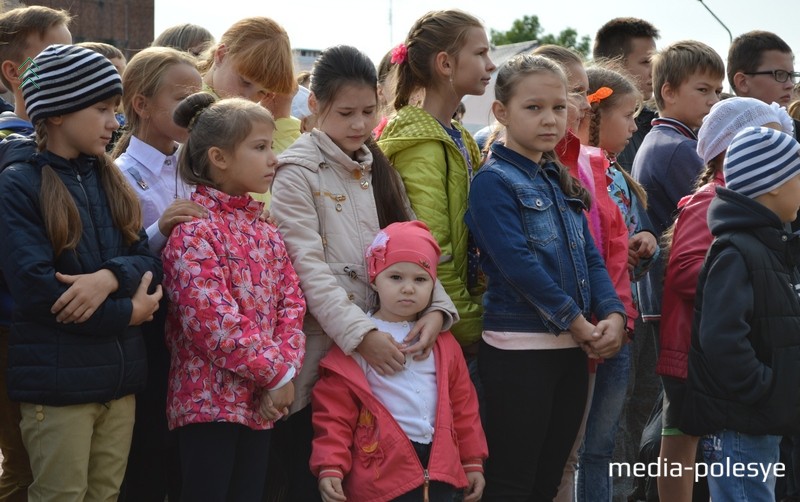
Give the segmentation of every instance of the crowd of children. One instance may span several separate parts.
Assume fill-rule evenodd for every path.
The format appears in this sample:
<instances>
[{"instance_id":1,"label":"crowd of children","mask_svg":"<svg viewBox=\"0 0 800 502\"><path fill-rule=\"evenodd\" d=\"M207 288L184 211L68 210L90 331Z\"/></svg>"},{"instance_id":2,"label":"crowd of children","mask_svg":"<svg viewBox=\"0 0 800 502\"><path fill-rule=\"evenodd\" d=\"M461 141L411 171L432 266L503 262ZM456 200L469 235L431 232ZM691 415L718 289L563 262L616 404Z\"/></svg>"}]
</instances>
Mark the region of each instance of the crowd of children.
<instances>
[{"instance_id":1,"label":"crowd of children","mask_svg":"<svg viewBox=\"0 0 800 502\"><path fill-rule=\"evenodd\" d=\"M734 39L727 60L727 78L736 96L719 101L726 69L723 59L703 42L685 39L656 51L657 29L644 20L618 17L598 30L591 66L570 49L545 45L495 66L485 28L475 16L456 9L423 15L378 66L355 47L340 45L322 51L309 75L294 75L289 38L282 26L265 16L239 20L216 43L205 29L189 24L172 27L129 60L107 43L72 44L69 13L35 5L0 13L0 80L14 98L0 115L0 447L0 502L35 501L219 502L306 501L608 501L615 494L610 467L619 435L640 443L641 403L661 409L660 461L693 469L695 462L773 465L785 459L789 481L777 491L775 470L762 478L729 472L707 479L712 500L799 500L800 466L789 462L800 445L800 154L799 124L786 112L799 109L792 50L775 34L753 30ZM494 76L493 126L478 143L458 119L463 96L483 94ZM693 501L694 474L660 476L650 500ZM36 81L22 79L19 65L31 57L38 68ZM663 399L640 385L659 376ZM658 345L658 362L646 356L648 343Z\"/></svg>"}]
</instances>

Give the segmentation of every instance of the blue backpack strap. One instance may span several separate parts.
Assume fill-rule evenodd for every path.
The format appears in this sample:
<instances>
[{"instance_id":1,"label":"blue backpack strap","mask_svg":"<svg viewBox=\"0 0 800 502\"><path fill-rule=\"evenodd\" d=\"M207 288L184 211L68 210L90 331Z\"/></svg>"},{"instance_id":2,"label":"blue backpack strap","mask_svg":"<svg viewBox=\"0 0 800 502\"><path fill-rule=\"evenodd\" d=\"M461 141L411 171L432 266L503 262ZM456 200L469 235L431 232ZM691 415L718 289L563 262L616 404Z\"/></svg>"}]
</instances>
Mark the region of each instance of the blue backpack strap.
<instances>
[{"instance_id":1,"label":"blue backpack strap","mask_svg":"<svg viewBox=\"0 0 800 502\"><path fill-rule=\"evenodd\" d=\"M142 177L138 170L134 166L126 170L136 181L142 190L148 190L149 186Z\"/></svg>"}]
</instances>

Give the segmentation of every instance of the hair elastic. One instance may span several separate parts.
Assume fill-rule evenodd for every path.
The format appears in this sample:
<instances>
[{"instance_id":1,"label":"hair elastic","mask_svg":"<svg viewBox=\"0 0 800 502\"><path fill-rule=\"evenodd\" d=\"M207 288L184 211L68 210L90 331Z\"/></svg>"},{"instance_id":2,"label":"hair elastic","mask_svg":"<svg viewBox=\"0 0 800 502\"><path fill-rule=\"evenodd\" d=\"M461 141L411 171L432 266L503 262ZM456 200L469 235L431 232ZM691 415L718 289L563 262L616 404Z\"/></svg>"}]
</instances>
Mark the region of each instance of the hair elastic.
<instances>
[{"instance_id":1,"label":"hair elastic","mask_svg":"<svg viewBox=\"0 0 800 502\"><path fill-rule=\"evenodd\" d=\"M399 65L405 61L407 57L407 46L402 42L392 49L391 53L392 55L391 59L391 63Z\"/></svg>"}]
</instances>

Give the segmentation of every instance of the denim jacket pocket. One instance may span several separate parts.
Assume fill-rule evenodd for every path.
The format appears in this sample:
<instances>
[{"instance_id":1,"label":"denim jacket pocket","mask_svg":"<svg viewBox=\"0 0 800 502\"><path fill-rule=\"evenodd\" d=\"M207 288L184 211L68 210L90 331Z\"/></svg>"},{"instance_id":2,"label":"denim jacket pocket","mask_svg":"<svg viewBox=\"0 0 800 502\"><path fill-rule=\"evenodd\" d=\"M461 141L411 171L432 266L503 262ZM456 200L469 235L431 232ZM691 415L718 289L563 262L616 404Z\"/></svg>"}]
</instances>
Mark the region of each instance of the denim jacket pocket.
<instances>
[{"instance_id":1,"label":"denim jacket pocket","mask_svg":"<svg viewBox=\"0 0 800 502\"><path fill-rule=\"evenodd\" d=\"M517 194L522 208L522 214L528 240L538 246L545 246L557 238L555 224L552 213L553 203L544 191L528 189L526 190L519 190Z\"/></svg>"}]
</instances>

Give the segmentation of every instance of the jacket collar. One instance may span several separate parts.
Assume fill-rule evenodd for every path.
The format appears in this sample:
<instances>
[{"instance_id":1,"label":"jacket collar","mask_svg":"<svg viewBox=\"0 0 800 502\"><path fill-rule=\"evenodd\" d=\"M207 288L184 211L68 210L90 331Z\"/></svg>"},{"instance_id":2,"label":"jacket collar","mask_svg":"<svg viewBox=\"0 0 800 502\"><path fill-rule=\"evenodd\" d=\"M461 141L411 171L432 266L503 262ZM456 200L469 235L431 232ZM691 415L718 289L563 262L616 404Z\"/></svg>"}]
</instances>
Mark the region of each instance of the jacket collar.
<instances>
[{"instance_id":1,"label":"jacket collar","mask_svg":"<svg viewBox=\"0 0 800 502\"><path fill-rule=\"evenodd\" d=\"M315 128L311 132L311 136L314 140L325 158L325 162L339 165L349 172L370 171L373 159L371 151L363 144L357 152L353 160L339 148L327 134Z\"/></svg>"},{"instance_id":2,"label":"jacket collar","mask_svg":"<svg viewBox=\"0 0 800 502\"><path fill-rule=\"evenodd\" d=\"M212 211L231 213L240 213L250 222L254 222L261 216L264 204L255 200L248 194L237 196L230 195L209 186L203 185L198 185L196 190L192 196L193 201Z\"/></svg>"},{"instance_id":3,"label":"jacket collar","mask_svg":"<svg viewBox=\"0 0 800 502\"><path fill-rule=\"evenodd\" d=\"M77 173L83 175L89 174L98 166L98 157L81 154L74 159L66 159L45 149L45 152L36 153L32 158L33 162L40 167L48 165L57 170L67 171L71 173Z\"/></svg>"},{"instance_id":4,"label":"jacket collar","mask_svg":"<svg viewBox=\"0 0 800 502\"><path fill-rule=\"evenodd\" d=\"M499 143L494 143L491 147L492 155L512 165L518 169L524 172L533 178L541 171L548 175L553 175L558 176L558 168L553 162L547 161L543 164L539 164L516 152Z\"/></svg>"},{"instance_id":5,"label":"jacket collar","mask_svg":"<svg viewBox=\"0 0 800 502\"><path fill-rule=\"evenodd\" d=\"M579 138L571 131L567 130L565 135L562 139L556 146L555 151L558 157L564 165L568 166L571 170L573 169L577 170L578 158L580 154L580 150L581 146Z\"/></svg>"},{"instance_id":6,"label":"jacket collar","mask_svg":"<svg viewBox=\"0 0 800 502\"><path fill-rule=\"evenodd\" d=\"M279 155L277 171L285 165L299 165L313 172L318 172L320 168L331 164L345 168L349 172L360 171L363 164L365 172L371 170L373 157L371 152L364 144L357 154L358 161L351 159L324 133L315 129L309 133L303 133L292 145Z\"/></svg>"}]
</instances>

